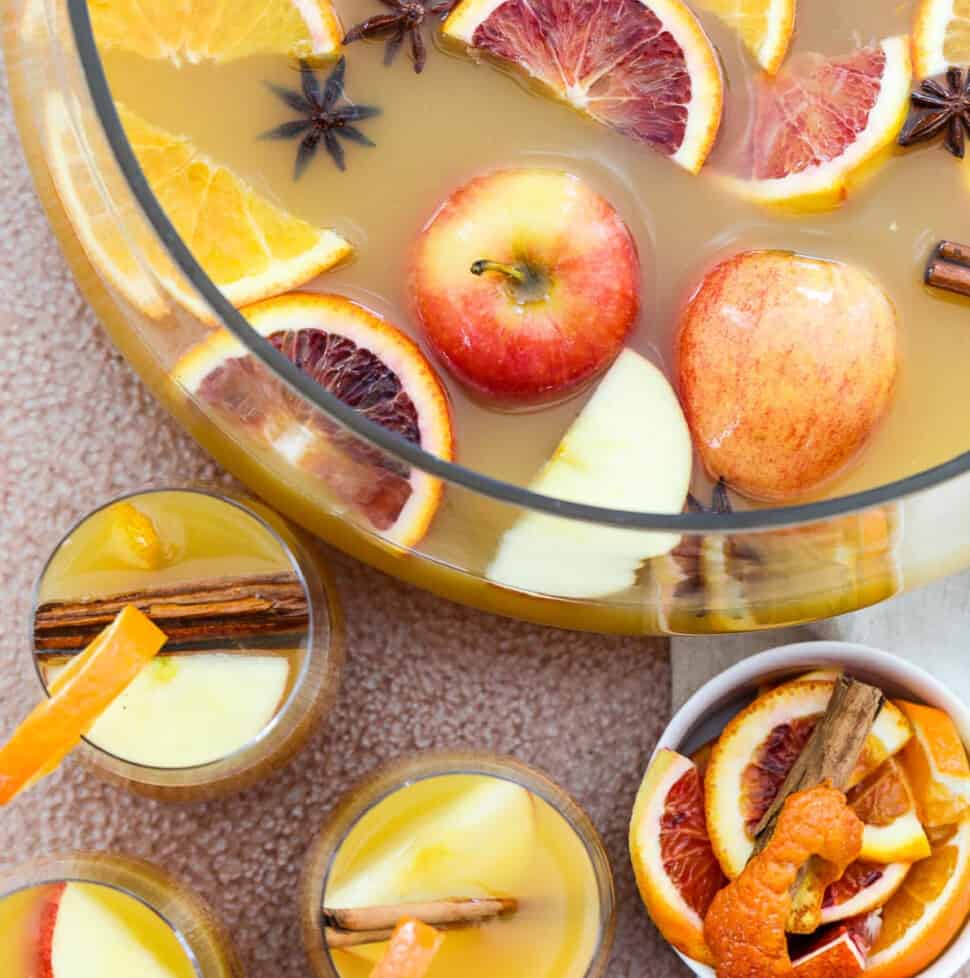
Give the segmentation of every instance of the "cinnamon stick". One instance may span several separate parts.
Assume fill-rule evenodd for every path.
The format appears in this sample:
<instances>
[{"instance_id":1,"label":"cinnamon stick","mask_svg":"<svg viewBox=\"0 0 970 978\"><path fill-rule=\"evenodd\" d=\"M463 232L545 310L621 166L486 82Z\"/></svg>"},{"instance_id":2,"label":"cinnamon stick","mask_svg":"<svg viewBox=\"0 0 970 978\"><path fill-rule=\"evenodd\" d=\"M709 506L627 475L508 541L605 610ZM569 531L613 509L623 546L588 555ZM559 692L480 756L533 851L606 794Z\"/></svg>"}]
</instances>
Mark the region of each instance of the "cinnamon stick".
<instances>
[{"instance_id":1,"label":"cinnamon stick","mask_svg":"<svg viewBox=\"0 0 970 978\"><path fill-rule=\"evenodd\" d=\"M295 633L307 628L309 616L306 592L297 576L291 572L194 581L161 588L130 592L74 602L46 602L37 609L34 622L34 649L39 652L83 649L126 605L133 604L169 635L169 645L217 642L248 637Z\"/></svg>"},{"instance_id":2,"label":"cinnamon stick","mask_svg":"<svg viewBox=\"0 0 970 978\"><path fill-rule=\"evenodd\" d=\"M844 789L857 765L866 740L885 699L880 689L842 675L836 680L826 712L816 725L811 736L789 772L778 793L756 827L754 855L761 851L770 839L785 801L793 793L814 787L827 781L837 788Z\"/></svg>"},{"instance_id":3,"label":"cinnamon stick","mask_svg":"<svg viewBox=\"0 0 970 978\"><path fill-rule=\"evenodd\" d=\"M929 258L925 273L925 281L927 285L965 296L970 296L970 246L955 242L943 240L939 243Z\"/></svg>"},{"instance_id":4,"label":"cinnamon stick","mask_svg":"<svg viewBox=\"0 0 970 978\"><path fill-rule=\"evenodd\" d=\"M786 799L793 793L811 788L826 782L839 789L844 789L857 765L863 748L884 701L884 694L878 689L843 675L836 680L826 712L816 725L811 736L789 772L777 795L755 829L755 844L752 857L763 849L773 834ZM821 909L827 882L825 867L813 859L802 867L792 891L792 902L786 929L792 933L813 933L820 924Z\"/></svg>"},{"instance_id":5,"label":"cinnamon stick","mask_svg":"<svg viewBox=\"0 0 970 978\"><path fill-rule=\"evenodd\" d=\"M437 901L357 908L340 909L324 908L322 915L326 942L330 948L346 948L388 940L398 922L405 917L411 917L437 928L446 930L478 925L516 912L519 903L516 899L496 898L477 899L471 898L450 898Z\"/></svg>"}]
</instances>

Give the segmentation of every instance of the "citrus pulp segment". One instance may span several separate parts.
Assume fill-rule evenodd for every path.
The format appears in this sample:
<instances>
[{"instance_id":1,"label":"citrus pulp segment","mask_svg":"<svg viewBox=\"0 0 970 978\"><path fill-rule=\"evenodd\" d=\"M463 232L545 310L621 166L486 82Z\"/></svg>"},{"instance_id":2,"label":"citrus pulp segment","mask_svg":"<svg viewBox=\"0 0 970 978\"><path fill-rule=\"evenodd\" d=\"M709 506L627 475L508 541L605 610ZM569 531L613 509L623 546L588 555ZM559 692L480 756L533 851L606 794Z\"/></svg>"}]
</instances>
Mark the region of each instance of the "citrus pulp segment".
<instances>
[{"instance_id":1,"label":"citrus pulp segment","mask_svg":"<svg viewBox=\"0 0 970 978\"><path fill-rule=\"evenodd\" d=\"M401 546L413 546L425 535L444 491L440 480L403 464L353 436L326 415L289 391L263 364L255 360L229 330L219 330L183 356L173 371L173 379L224 420L228 427L279 454L313 481L329 486L337 502L348 509L386 539ZM270 299L242 310L252 327L326 390L368 418L442 459L452 460L454 448L450 410L445 390L419 348L397 328L359 305L341 296L297 293Z\"/></svg>"},{"instance_id":2,"label":"citrus pulp segment","mask_svg":"<svg viewBox=\"0 0 970 978\"><path fill-rule=\"evenodd\" d=\"M775 78L761 78L756 95L755 116L740 168L742 174L725 178L728 186L747 199L765 203L839 202L846 196L852 179L871 161L894 142L908 112L912 66L907 38L896 36L838 59L809 53L792 60Z\"/></svg>"},{"instance_id":3,"label":"citrus pulp segment","mask_svg":"<svg viewBox=\"0 0 970 978\"><path fill-rule=\"evenodd\" d=\"M882 865L874 863L856 862L849 866L841 879L831 884L826 891L821 910L821 923L824 925L873 911L884 905L900 887L910 869L910 863L900 863Z\"/></svg>"},{"instance_id":4,"label":"citrus pulp segment","mask_svg":"<svg viewBox=\"0 0 970 978\"><path fill-rule=\"evenodd\" d=\"M442 29L445 37L504 62L514 64L577 109L625 135L648 145L695 173L701 170L713 146L720 126L724 95L719 56L690 9L680 0L580 0L567 4L549 0L463 0L453 11Z\"/></svg>"},{"instance_id":5,"label":"citrus pulp segment","mask_svg":"<svg viewBox=\"0 0 970 978\"><path fill-rule=\"evenodd\" d=\"M728 25L734 28L760 67L771 75L779 70L789 48L794 30L796 11L796 0L696 0L696 5L701 9L713 13Z\"/></svg>"},{"instance_id":6,"label":"citrus pulp segment","mask_svg":"<svg viewBox=\"0 0 970 978\"><path fill-rule=\"evenodd\" d=\"M965 818L953 830L949 837L934 846L930 857L915 864L899 889L882 910L882 929L869 957L866 978L912 978L941 954L965 924L970 908L970 818Z\"/></svg>"},{"instance_id":7,"label":"citrus pulp segment","mask_svg":"<svg viewBox=\"0 0 970 978\"><path fill-rule=\"evenodd\" d=\"M116 48L133 52L147 58L196 61L209 60L220 62L262 53L287 55L294 57L326 56L334 53L341 44L341 30L329 0L88 0L95 39L103 49Z\"/></svg>"},{"instance_id":8,"label":"citrus pulp segment","mask_svg":"<svg viewBox=\"0 0 970 978\"><path fill-rule=\"evenodd\" d=\"M692 461L692 448L688 431L676 394L658 367L628 348L618 357L529 488L552 498L600 506L663 513L680 513L688 490ZM675 534L603 526L533 511L525 513L503 536L485 576L493 582L522 590L578 598L601 597L633 586L640 565L647 559L670 551L679 541Z\"/></svg>"},{"instance_id":9,"label":"citrus pulp segment","mask_svg":"<svg viewBox=\"0 0 970 978\"><path fill-rule=\"evenodd\" d=\"M650 915L666 940L687 956L703 963L714 964L703 934L703 919L716 892L727 883L710 846L704 815L702 778L693 762L671 750L661 749L652 761L637 795L630 826L629 846L639 890Z\"/></svg>"},{"instance_id":10,"label":"citrus pulp segment","mask_svg":"<svg viewBox=\"0 0 970 978\"><path fill-rule=\"evenodd\" d=\"M945 73L948 67L970 65L970 0L920 0L915 15L912 44L915 74L918 79Z\"/></svg>"},{"instance_id":11,"label":"citrus pulp segment","mask_svg":"<svg viewBox=\"0 0 970 978\"><path fill-rule=\"evenodd\" d=\"M432 962L444 941L444 935L432 927L416 919L410 917L401 920L394 930L385 952L371 973L370 978L422 978L427 974Z\"/></svg>"},{"instance_id":12,"label":"citrus pulp segment","mask_svg":"<svg viewBox=\"0 0 970 978\"><path fill-rule=\"evenodd\" d=\"M970 811L970 765L965 748L953 720L942 710L899 700L897 704L913 726L914 736L901 755L902 762L913 788L923 824L933 828L954 823Z\"/></svg>"},{"instance_id":13,"label":"citrus pulp segment","mask_svg":"<svg viewBox=\"0 0 970 978\"><path fill-rule=\"evenodd\" d=\"M333 230L315 228L267 201L231 171L209 159L187 139L150 124L122 105L118 111L132 148L153 191L187 247L229 301L239 307L301 285L351 255L352 246ZM214 317L201 300L177 281L167 281L168 286L185 306L207 322ZM232 248L226 248L226 240L232 240Z\"/></svg>"},{"instance_id":14,"label":"citrus pulp segment","mask_svg":"<svg viewBox=\"0 0 970 978\"><path fill-rule=\"evenodd\" d=\"M740 875L753 851L753 831L774 799L794 761L807 743L816 724L827 708L835 684L823 681L801 682L796 681L777 688L759 697L730 721L717 741L705 777L705 808L712 845L726 875L732 879ZM907 720L891 703L886 703L880 712L867 739L858 767L850 779L850 787L860 782L886 760L899 752L913 734Z\"/></svg>"}]
</instances>

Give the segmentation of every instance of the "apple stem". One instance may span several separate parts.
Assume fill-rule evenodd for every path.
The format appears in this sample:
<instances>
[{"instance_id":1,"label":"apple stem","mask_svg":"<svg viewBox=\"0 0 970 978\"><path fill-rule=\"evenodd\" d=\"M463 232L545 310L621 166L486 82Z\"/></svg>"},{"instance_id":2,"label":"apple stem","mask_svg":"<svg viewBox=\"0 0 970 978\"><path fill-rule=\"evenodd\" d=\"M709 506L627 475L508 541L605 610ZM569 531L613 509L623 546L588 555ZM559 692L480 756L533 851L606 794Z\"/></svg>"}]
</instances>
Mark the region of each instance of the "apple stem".
<instances>
[{"instance_id":1,"label":"apple stem","mask_svg":"<svg viewBox=\"0 0 970 978\"><path fill-rule=\"evenodd\" d=\"M482 259L474 262L471 266L472 275L480 276L487 272L497 272L513 279L520 285L528 285L530 277L526 271L518 266Z\"/></svg>"}]
</instances>

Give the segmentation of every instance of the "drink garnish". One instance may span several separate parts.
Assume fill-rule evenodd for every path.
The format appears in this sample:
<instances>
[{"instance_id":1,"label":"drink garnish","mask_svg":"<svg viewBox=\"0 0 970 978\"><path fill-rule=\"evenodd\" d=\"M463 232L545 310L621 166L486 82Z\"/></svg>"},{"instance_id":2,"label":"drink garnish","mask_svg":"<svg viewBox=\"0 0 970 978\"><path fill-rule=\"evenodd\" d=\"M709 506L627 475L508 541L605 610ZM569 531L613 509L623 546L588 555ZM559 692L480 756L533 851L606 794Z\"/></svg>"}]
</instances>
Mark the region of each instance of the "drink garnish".
<instances>
[{"instance_id":1,"label":"drink garnish","mask_svg":"<svg viewBox=\"0 0 970 978\"><path fill-rule=\"evenodd\" d=\"M427 973L444 940L444 935L432 927L413 918L404 917L397 925L391 937L387 950L371 973L370 978L423 978Z\"/></svg>"},{"instance_id":2,"label":"drink garnish","mask_svg":"<svg viewBox=\"0 0 970 978\"><path fill-rule=\"evenodd\" d=\"M964 159L966 138L970 131L970 70L965 74L959 67L949 67L942 82L931 78L923 80L910 97L911 106L909 115L898 138L899 145L906 147L930 140L943 133L945 149L959 159Z\"/></svg>"},{"instance_id":3,"label":"drink garnish","mask_svg":"<svg viewBox=\"0 0 970 978\"><path fill-rule=\"evenodd\" d=\"M116 594L88 597L78 601L49 601L38 606L34 621L34 648L37 653L59 655L83 648L128 605L133 605L164 629L169 641L167 652L177 647L224 641L231 644L240 638L271 635L299 634L308 626L309 615L306 591L296 574L281 572L237 577L204 579Z\"/></svg>"},{"instance_id":4,"label":"drink garnish","mask_svg":"<svg viewBox=\"0 0 970 978\"><path fill-rule=\"evenodd\" d=\"M786 929L797 895L798 881L805 865L816 864L822 876L837 880L857 857L862 844L863 824L849 807L844 794L827 782L787 795L772 824L771 837L735 880L718 892L705 919L704 937L714 956L718 978L788 978L792 972Z\"/></svg>"},{"instance_id":5,"label":"drink garnish","mask_svg":"<svg viewBox=\"0 0 970 978\"><path fill-rule=\"evenodd\" d=\"M80 655L74 658L51 686L49 698L36 707L14 731L10 738L0 749L0 804L6 804L23 790L53 771L79 742L90 727L165 644L167 636L142 613L132 606L126 606Z\"/></svg>"},{"instance_id":6,"label":"drink garnish","mask_svg":"<svg viewBox=\"0 0 970 978\"><path fill-rule=\"evenodd\" d=\"M927 263L924 280L926 285L952 292L959 295L970 296L970 247L961 243L943 240L935 247Z\"/></svg>"},{"instance_id":7,"label":"drink garnish","mask_svg":"<svg viewBox=\"0 0 970 978\"><path fill-rule=\"evenodd\" d=\"M369 147L376 145L353 124L377 116L381 111L378 107L354 104L346 98L344 87L346 60L341 57L323 84L308 61L300 59L301 91L292 90L272 83L266 84L284 103L302 115L301 119L291 120L261 134L260 139L287 139L301 137L294 168L294 180L298 179L314 157L321 142L337 167L342 171L346 169L344 149L338 137Z\"/></svg>"},{"instance_id":8,"label":"drink garnish","mask_svg":"<svg viewBox=\"0 0 970 978\"><path fill-rule=\"evenodd\" d=\"M415 920L427 925L446 930L477 926L498 918L509 916L518 910L518 901L510 898L456 898L393 905L338 909L324 907L322 913L326 943L330 948L347 948L389 940L398 921L405 918Z\"/></svg>"},{"instance_id":9,"label":"drink garnish","mask_svg":"<svg viewBox=\"0 0 970 978\"><path fill-rule=\"evenodd\" d=\"M390 65L405 40L409 41L414 71L421 74L426 63L426 47L421 30L427 15L445 18L457 4L457 0L381 0L384 4L392 9L393 13L372 16L351 28L344 37L343 44L349 44L364 38L386 37L384 64Z\"/></svg>"}]
</instances>

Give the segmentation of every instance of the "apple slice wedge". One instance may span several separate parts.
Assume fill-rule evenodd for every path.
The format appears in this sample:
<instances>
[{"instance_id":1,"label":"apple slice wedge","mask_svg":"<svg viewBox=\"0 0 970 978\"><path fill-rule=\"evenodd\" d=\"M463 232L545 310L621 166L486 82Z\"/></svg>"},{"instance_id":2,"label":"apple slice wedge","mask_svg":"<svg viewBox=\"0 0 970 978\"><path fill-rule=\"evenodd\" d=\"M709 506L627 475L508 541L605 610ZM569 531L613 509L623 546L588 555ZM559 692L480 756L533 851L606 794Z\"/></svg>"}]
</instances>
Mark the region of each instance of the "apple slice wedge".
<instances>
[{"instance_id":1,"label":"apple slice wedge","mask_svg":"<svg viewBox=\"0 0 970 978\"><path fill-rule=\"evenodd\" d=\"M681 513L688 493L692 464L692 444L685 418L674 390L658 367L628 348L621 353L530 488L549 497L615 509L670 514ZM676 534L609 527L529 511L505 533L486 575L494 583L517 589L568 598L597 598L632 587L642 561L671 551L681 538Z\"/></svg>"},{"instance_id":2,"label":"apple slice wedge","mask_svg":"<svg viewBox=\"0 0 970 978\"><path fill-rule=\"evenodd\" d=\"M195 968L175 933L162 918L144 904L120 890L94 883L68 882L51 894L43 909L44 923L39 930L36 961L38 978L109 978L113 976L130 976L140 978L196 978Z\"/></svg>"},{"instance_id":3,"label":"apple slice wedge","mask_svg":"<svg viewBox=\"0 0 970 978\"><path fill-rule=\"evenodd\" d=\"M258 737L276 714L287 687L289 666L286 656L212 652L180 656L159 657L145 668L91 726L86 739L104 750L133 763L163 768L190 767L222 759ZM55 681L63 667L51 666L45 671L48 682Z\"/></svg>"}]
</instances>

